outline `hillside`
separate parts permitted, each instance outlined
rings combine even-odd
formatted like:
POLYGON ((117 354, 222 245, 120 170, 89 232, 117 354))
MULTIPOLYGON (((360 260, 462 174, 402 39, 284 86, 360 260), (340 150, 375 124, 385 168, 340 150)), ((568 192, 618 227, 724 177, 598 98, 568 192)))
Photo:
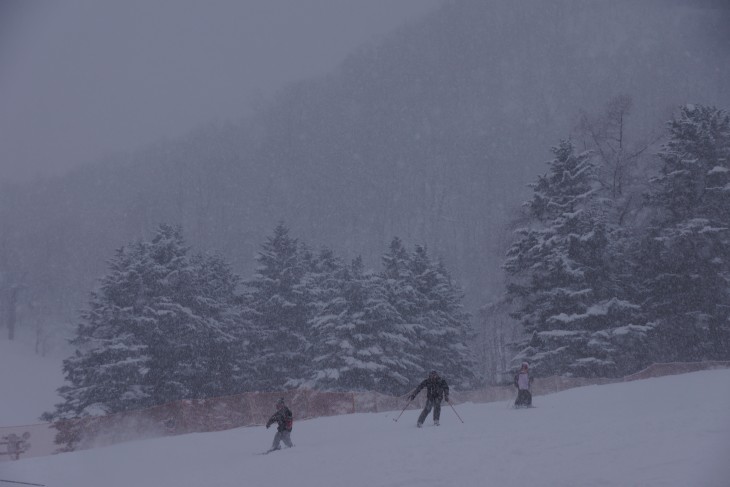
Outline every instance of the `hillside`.
POLYGON ((296 448, 265 455, 257 455, 269 447, 274 431, 259 427, 131 442, 93 450, 0 463, 1 479, 42 484, 47 486, 110 487, 135 485, 139 487, 260 486, 396 486, 493 485, 503 487, 533 485, 572 487, 623 487, 633 485, 645 487, 726 486, 730 473, 727 457, 730 452, 730 419, 726 413, 730 395, 730 370, 717 370, 610 385, 585 387, 535 398, 536 409, 513 410, 508 402, 457 405, 463 425, 448 406, 442 412, 442 426, 415 428, 416 411, 407 411, 397 423, 392 421, 396 413, 348 415, 296 422, 292 436, 296 448))
POLYGON ((278 221, 285 220, 295 235, 315 246, 325 244, 349 259, 362 253, 368 267, 375 268, 391 237, 427 245, 434 255, 441 256, 465 290, 471 312, 501 293, 504 244, 510 233, 505 227, 527 192, 525 186, 541 173, 557 139, 573 136, 580 112, 599 113, 611 98, 624 92, 635 100, 627 128, 633 142, 642 142, 660 130, 674 107, 689 102, 730 106, 727 10, 718 3, 673 0, 521 2, 466 0, 444 2, 440 9, 391 33, 381 44, 363 46, 327 77, 296 82, 259 107, 249 120, 203 126, 195 132, 116 156, 63 176, 0 191, 1 262, 6 276, 23 282, 21 324, 37 320, 53 325, 74 320, 114 249, 149 233, 160 222, 181 223, 194 246, 219 251, 246 277, 252 271, 254 252, 278 221))

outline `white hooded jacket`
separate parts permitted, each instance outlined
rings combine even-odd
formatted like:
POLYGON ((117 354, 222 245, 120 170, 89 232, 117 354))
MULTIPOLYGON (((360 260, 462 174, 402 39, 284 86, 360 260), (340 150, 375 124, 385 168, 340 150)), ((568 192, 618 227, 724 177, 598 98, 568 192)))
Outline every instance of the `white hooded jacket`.
POLYGON ((517 378, 517 385, 519 390, 528 390, 529 388, 529 375, 527 371, 520 371, 517 378))

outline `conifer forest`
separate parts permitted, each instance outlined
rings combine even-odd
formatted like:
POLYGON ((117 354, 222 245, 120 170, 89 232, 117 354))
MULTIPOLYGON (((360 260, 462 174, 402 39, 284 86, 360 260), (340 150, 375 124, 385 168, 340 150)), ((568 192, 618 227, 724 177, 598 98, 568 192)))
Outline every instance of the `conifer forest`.
POLYGON ((328 73, 292 81, 230 120, 200 121, 192 130, 78 164, 66 171, 25 180, 0 179, 0 331, 3 339, 28 341, 37 354, 64 353, 62 401, 44 415, 47 420, 129 411, 180 400, 302 388, 330 391, 375 391, 399 397, 435 369, 458 391, 508 382, 523 361, 536 377, 622 378, 656 362, 730 361, 730 7, 713 0, 524 1, 449 0, 351 51, 328 73))

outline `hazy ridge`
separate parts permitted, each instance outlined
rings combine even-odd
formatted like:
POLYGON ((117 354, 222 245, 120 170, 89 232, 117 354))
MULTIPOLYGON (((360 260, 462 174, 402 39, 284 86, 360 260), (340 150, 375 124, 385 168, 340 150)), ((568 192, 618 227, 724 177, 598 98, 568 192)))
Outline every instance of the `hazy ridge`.
POLYGON ((392 237, 398 235, 408 244, 423 243, 443 258, 466 289, 471 310, 500 293, 502 250, 506 223, 526 194, 525 185, 542 172, 552 144, 572 134, 580 111, 595 112, 616 94, 628 93, 636 103, 629 130, 636 139, 658 131, 675 106, 691 102, 730 107, 729 9, 720 2, 608 1, 515 2, 451 1, 421 20, 401 27, 380 45, 363 46, 327 77, 294 83, 262 106, 248 120, 203 126, 197 131, 88 166, 60 177, 4 188, 0 193, 0 267, 7 281, 22 282, 21 325, 74 319, 113 249, 142 236, 162 221, 182 224, 194 246, 221 252, 245 276, 250 272, 255 251, 279 219, 285 221, 296 235, 312 245, 325 244, 349 258, 361 254, 373 268, 392 237))

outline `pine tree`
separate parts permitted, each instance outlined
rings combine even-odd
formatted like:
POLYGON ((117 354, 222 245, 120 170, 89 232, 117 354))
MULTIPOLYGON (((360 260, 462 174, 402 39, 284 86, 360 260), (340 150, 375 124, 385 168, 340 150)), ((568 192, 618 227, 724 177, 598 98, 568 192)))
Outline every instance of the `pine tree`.
POLYGON ((356 390, 357 386, 344 377, 349 359, 353 354, 354 348, 350 342, 349 332, 354 328, 348 313, 349 304, 344 297, 345 287, 351 278, 345 265, 335 257, 331 249, 322 249, 305 279, 310 291, 311 299, 308 325, 312 331, 312 347, 310 353, 311 368, 308 373, 307 386, 315 389, 328 390, 356 390))
POLYGON ((580 129, 585 137, 584 144, 593 153, 599 190, 595 195, 595 202, 591 205, 606 239, 606 245, 596 266, 595 302, 590 308, 596 322, 602 322, 592 335, 589 344, 597 356, 604 358, 604 364, 596 374, 622 376, 644 367, 650 363, 646 353, 648 342, 648 333, 651 329, 638 301, 634 247, 637 235, 637 221, 642 207, 641 202, 646 183, 643 173, 646 167, 644 155, 651 143, 634 141, 628 129, 633 101, 628 95, 620 95, 611 99, 602 113, 592 117, 584 114, 581 118, 580 129))
POLYGON ((57 404, 55 412, 45 414, 44 419, 63 419, 89 415, 98 415, 142 408, 152 404, 154 392, 149 385, 145 385, 146 372, 149 368, 150 357, 148 347, 144 340, 146 326, 139 317, 144 301, 141 288, 145 267, 144 257, 145 249, 141 243, 118 249, 110 264, 110 273, 102 279, 99 289, 91 293, 89 309, 83 312, 81 321, 71 342, 76 348, 74 355, 64 360, 63 370, 67 385, 62 386, 58 391, 64 402, 57 404))
POLYGON ((431 259, 425 246, 417 245, 410 259, 411 272, 414 278, 416 291, 423 298, 416 320, 422 324, 421 339, 424 344, 423 368, 437 370, 443 377, 448 377, 451 383, 467 389, 476 385, 477 378, 475 372, 476 368, 472 352, 467 345, 474 336, 469 315, 462 310, 463 293, 453 281, 443 262, 436 262, 431 259))
POLYGON ((410 373, 409 380, 413 382, 420 380, 426 371, 437 370, 455 384, 467 389, 476 383, 474 362, 468 346, 472 333, 470 318, 463 310, 461 303, 463 295, 449 275, 444 265, 433 261, 424 246, 416 246, 412 253, 407 252, 400 239, 396 238, 391 242, 388 252, 384 255, 382 276, 390 302, 413 334, 412 353, 416 367, 410 373))
POLYGON ((540 375, 562 374, 583 376, 618 375, 623 371, 620 363, 624 354, 621 345, 641 340, 646 331, 645 327, 631 323, 637 305, 627 300, 616 284, 611 271, 611 232, 606 223, 606 211, 598 195, 599 187, 590 153, 575 154, 574 146, 566 140, 552 150, 555 156, 546 175, 537 178, 533 198, 525 204, 534 226, 518 230, 517 239, 509 249, 504 266, 509 278, 507 294, 517 308, 513 316, 522 322, 527 337, 516 345, 518 352, 513 361, 529 360, 540 375))
POLYGON ((190 257, 179 228, 161 224, 152 241, 135 243, 120 249, 110 263, 110 273, 102 279, 98 290, 92 293, 88 311, 84 312, 72 344, 78 348, 75 354, 63 362, 63 370, 68 383, 58 390, 64 401, 56 406, 56 412, 44 415, 48 419, 112 413, 142 408, 182 399, 199 398, 228 393, 233 386, 228 379, 235 368, 233 359, 240 323, 235 313, 234 291, 237 281, 223 262, 216 258, 190 257))
POLYGON ((316 311, 311 321, 315 334, 310 385, 317 389, 351 391, 355 390, 402 394, 410 364, 404 362, 402 353, 403 343, 391 340, 395 335, 391 330, 398 327, 401 318, 387 301, 381 281, 377 276, 365 272, 361 259, 357 258, 347 267, 337 260, 336 265, 328 266, 330 271, 322 276, 321 292, 316 303, 316 311))
POLYGON ((656 360, 679 360, 726 359, 730 356, 730 325, 728 318, 730 307, 730 162, 730 117, 726 111, 706 106, 684 106, 669 124, 669 138, 658 155, 661 162, 660 175, 652 179, 648 201, 655 211, 655 218, 640 247, 639 276, 641 280, 646 313, 655 326, 653 349, 656 360))
POLYGON ((416 323, 415 319, 419 312, 425 305, 425 297, 419 294, 416 288, 415 281, 411 267, 410 256, 402 241, 396 236, 391 242, 388 251, 382 257, 382 276, 388 289, 391 302, 397 311, 407 322, 416 323))
POLYGON ((392 297, 387 290, 386 280, 381 276, 364 270, 362 259, 358 258, 348 265, 343 265, 338 259, 322 254, 316 259, 319 263, 311 281, 317 297, 313 304, 314 312, 310 321, 314 333, 309 386, 319 389, 349 391, 355 390, 374 391, 396 395, 402 395, 415 375, 414 370, 419 367, 414 345, 417 338, 413 325, 406 323, 391 301, 392 297))
POLYGON ((247 334, 252 325, 243 318, 241 310, 241 297, 239 293, 240 278, 234 274, 230 266, 221 256, 216 255, 194 254, 191 259, 191 267, 195 269, 194 286, 197 291, 191 306, 195 313, 204 317, 209 326, 204 337, 205 350, 199 360, 198 368, 205 371, 205 381, 201 387, 203 397, 211 397, 230 395, 245 390, 246 371, 251 359, 251 352, 248 346, 247 334))
MULTIPOLYGON (((418 336, 420 325, 407 321, 398 310, 393 291, 397 287, 394 281, 385 277, 380 273, 366 273, 353 266, 356 282, 362 282, 362 286, 355 286, 350 292, 354 303, 362 303, 362 325, 354 337, 360 343, 361 355, 366 368, 368 362, 375 362, 379 365, 373 370, 372 376, 374 384, 373 390, 395 395, 403 395, 407 389, 423 372, 422 363, 419 357, 418 336)), ((391 258, 386 254, 383 260, 387 261, 391 258)))
POLYGON ((426 348, 426 344, 423 340, 424 325, 420 321, 419 311, 426 305, 425 297, 417 291, 415 279, 411 268, 410 255, 400 238, 396 237, 391 242, 387 252, 381 257, 382 269, 379 275, 382 284, 382 288, 388 301, 398 315, 398 320, 393 322, 397 327, 395 334, 391 338, 403 342, 400 354, 406 357, 408 362, 412 363, 411 368, 404 371, 409 382, 414 382, 429 370, 426 348))
POLYGON ((307 354, 310 347, 311 331, 308 326, 308 300, 305 277, 310 265, 311 256, 305 246, 289 235, 289 229, 282 223, 278 223, 272 236, 267 238, 256 258, 258 265, 255 275, 246 283, 249 289, 245 298, 246 306, 252 311, 248 317, 252 323, 250 344, 253 354, 251 365, 248 371, 250 387, 256 390, 281 390, 299 385, 307 376, 307 354))

